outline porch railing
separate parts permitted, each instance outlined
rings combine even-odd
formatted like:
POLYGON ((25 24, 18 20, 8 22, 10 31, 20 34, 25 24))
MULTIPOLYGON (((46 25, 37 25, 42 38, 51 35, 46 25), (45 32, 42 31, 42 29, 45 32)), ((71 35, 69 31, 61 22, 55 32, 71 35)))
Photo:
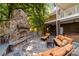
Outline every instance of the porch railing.
POLYGON ((79 13, 79 3, 78 5, 72 6, 72 7, 65 10, 62 10, 58 11, 58 19, 69 16, 74 15, 79 13))

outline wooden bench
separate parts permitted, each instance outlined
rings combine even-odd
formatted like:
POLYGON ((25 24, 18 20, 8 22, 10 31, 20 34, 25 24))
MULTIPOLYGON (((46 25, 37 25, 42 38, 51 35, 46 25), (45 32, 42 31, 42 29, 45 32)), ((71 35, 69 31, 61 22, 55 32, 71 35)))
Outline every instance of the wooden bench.
POLYGON ((49 36, 43 36, 42 35, 41 40, 46 41, 47 40, 49 36))
POLYGON ((41 38, 41 40, 45 41, 49 38, 50 34, 48 33, 46 33, 44 37, 43 35, 41 38))

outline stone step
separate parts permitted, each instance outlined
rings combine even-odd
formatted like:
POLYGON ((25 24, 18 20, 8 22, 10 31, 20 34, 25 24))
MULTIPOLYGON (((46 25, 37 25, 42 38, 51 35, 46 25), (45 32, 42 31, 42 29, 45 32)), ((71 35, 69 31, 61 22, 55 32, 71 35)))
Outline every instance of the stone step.
POLYGON ((9 45, 15 45, 20 43, 32 37, 32 35, 29 35, 31 36, 20 38, 22 39, 17 40, 13 42, 10 42, 9 45))
POLYGON ((0 56, 4 55, 5 54, 6 54, 8 46, 9 46, 8 42, 7 44, 4 44, 0 45, 0 56))
POLYGON ((71 56, 79 56, 79 47, 78 47, 72 52, 71 56))

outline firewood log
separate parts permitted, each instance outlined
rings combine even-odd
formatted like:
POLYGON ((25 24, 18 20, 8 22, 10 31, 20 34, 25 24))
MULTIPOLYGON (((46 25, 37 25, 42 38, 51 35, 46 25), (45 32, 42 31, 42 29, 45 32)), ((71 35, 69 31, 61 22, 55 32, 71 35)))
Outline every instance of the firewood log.
POLYGON ((61 47, 62 45, 62 41, 58 39, 55 39, 55 41, 57 44, 57 45, 61 47))
POLYGON ((59 35, 55 37, 57 38, 55 39, 58 39, 62 41, 63 39, 64 41, 64 36, 63 35, 59 35))
POLYGON ((65 38, 64 36, 65 40, 68 40, 68 43, 72 43, 73 39, 69 38, 65 36, 65 38))
POLYGON ((68 53, 73 47, 72 44, 68 44, 65 46, 64 47, 68 53))
POLYGON ((64 56, 66 54, 66 50, 63 46, 62 48, 57 49, 51 52, 52 55, 55 56, 64 56))

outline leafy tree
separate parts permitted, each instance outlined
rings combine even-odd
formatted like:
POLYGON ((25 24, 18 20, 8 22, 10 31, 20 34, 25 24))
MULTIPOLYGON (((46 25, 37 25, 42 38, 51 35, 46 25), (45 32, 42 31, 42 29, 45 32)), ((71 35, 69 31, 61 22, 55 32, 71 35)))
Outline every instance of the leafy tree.
POLYGON ((0 21, 3 20, 1 21, 6 20, 8 20, 10 18, 11 12, 15 9, 23 9, 26 13, 28 17, 28 19, 30 26, 32 29, 37 28, 38 30, 42 30, 44 26, 44 22, 46 19, 48 14, 47 9, 47 4, 41 3, 35 4, 37 3, 27 3, 29 4, 25 3, 12 3, 10 4, 6 3, 4 4, 0 4, 0 21))
POLYGON ((3 21, 8 20, 8 12, 9 12, 7 4, 0 4, 0 21, 3 21))

